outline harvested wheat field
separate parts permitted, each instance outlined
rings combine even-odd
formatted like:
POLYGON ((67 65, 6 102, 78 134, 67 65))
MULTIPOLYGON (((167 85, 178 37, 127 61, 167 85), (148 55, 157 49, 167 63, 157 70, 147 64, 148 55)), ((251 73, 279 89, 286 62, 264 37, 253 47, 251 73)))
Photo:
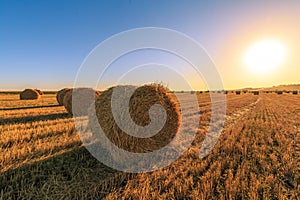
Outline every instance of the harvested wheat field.
POLYGON ((38 199, 57 200, 89 199, 96 200, 255 200, 300 200, 300 44, 300 1, 149 1, 128 0, 106 1, 96 0, 84 1, 50 0, 0 1, 0 67, 0 200, 38 199))
MULTIPOLYGON (((0 199, 300 199, 300 193, 300 96, 291 94, 262 93, 256 96, 250 93, 239 95, 232 93, 227 93, 227 115, 224 129, 216 145, 207 157, 200 159, 198 155, 199 148, 205 136, 211 115, 209 93, 197 93, 199 104, 200 115, 198 132, 191 147, 176 161, 167 167, 153 172, 133 174, 117 171, 106 166, 98 161, 85 149, 75 129, 72 115, 67 113, 64 107, 57 104, 56 93, 50 94, 46 93, 38 100, 19 100, 19 95, 12 93, 1 93, 0 98, 0 161, 1 165, 0 184, 0 199)), ((181 93, 187 102, 192 94, 188 93, 181 93)), ((193 121, 197 115, 192 113, 188 117, 193 121)), ((83 123, 87 123, 88 116, 82 116, 83 123)))

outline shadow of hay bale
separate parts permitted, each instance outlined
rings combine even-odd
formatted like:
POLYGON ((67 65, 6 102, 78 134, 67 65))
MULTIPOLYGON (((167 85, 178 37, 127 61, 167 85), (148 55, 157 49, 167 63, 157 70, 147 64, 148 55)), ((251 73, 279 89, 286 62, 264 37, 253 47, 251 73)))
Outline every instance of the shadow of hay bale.
POLYGON ((0 198, 5 199, 18 199, 20 196, 23 199, 90 199, 100 199, 106 196, 106 194, 117 186, 124 183, 120 182, 120 180, 126 181, 129 177, 129 174, 116 171, 104 165, 97 160, 83 147, 79 147, 70 151, 42 160, 29 164, 24 165, 15 169, 11 169, 1 173, 0 180, 0 185, 1 191, 0 198))

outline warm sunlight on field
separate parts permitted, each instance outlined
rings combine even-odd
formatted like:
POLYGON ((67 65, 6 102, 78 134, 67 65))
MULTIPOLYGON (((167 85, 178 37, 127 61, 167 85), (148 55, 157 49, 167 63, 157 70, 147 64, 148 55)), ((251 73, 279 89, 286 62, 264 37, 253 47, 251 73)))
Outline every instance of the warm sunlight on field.
POLYGON ((87 1, 55 0, 30 0, 8 1, 0 0, 0 187, 0 200, 75 200, 79 199, 108 200, 300 200, 300 1, 211 1, 91 0, 87 1))
MULTIPOLYGON (((0 161, 1 165, 0 186, 0 199, 14 199, 20 196, 25 199, 100 199, 182 199, 186 198, 197 199, 297 199, 299 195, 300 183, 299 169, 300 147, 299 126, 300 114, 300 95, 294 95, 290 92, 279 95, 275 93, 261 93, 257 96, 249 92, 239 94, 229 91, 227 95, 227 118, 223 132, 212 152, 203 159, 199 159, 198 152, 206 132, 211 113, 210 106, 210 99, 208 93, 198 93, 199 109, 201 113, 198 133, 192 146, 181 158, 166 168, 150 173, 132 174, 119 172, 105 166, 91 156, 87 150, 83 147, 74 127, 72 116, 66 113, 64 107, 57 104, 54 94, 46 94, 39 100, 20 101, 17 95, 11 94, 0 94, 0 114, 1 118, 0 127, 0 161)), ((187 99, 193 94, 185 93, 187 99)), ((191 119, 197 115, 190 114, 191 119)))

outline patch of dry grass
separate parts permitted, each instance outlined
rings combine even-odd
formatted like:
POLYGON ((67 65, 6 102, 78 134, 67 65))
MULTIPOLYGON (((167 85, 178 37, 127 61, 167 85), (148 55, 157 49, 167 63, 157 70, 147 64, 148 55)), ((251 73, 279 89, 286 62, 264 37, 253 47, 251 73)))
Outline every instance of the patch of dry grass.
MULTIPOLYGON (((191 148, 179 159, 166 168, 151 173, 133 174, 118 172, 105 166, 92 157, 87 150, 83 147, 75 129, 72 117, 67 113, 63 107, 57 104, 55 94, 44 94, 39 101, 20 101, 18 95, 10 94, 0 94, 0 199, 156 199, 300 199, 300 181, 300 122, 300 95, 293 95, 261 94, 257 96, 250 94, 236 95, 232 93, 227 94, 227 113, 229 117, 226 126, 213 151, 205 159, 199 159, 198 152, 205 135, 211 115, 209 93, 198 94, 199 108, 201 115, 199 122, 199 130, 191 148)), ((85 123, 87 118, 82 119, 85 123)), ((183 95, 192 95, 188 93, 183 95)))

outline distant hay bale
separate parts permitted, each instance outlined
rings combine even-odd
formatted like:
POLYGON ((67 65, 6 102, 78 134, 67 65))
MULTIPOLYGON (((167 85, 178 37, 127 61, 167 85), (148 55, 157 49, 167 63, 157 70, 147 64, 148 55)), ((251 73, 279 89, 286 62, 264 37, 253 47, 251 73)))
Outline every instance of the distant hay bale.
POLYGON ((56 96, 57 102, 60 103, 58 104, 62 106, 63 105, 63 101, 65 94, 69 91, 73 89, 70 88, 64 88, 60 90, 56 93, 58 94, 56 96))
MULTIPOLYGON (((180 111, 179 104, 175 95, 168 92, 168 89, 160 85, 154 84, 146 85, 140 87, 130 86, 120 86, 112 87, 102 93, 97 99, 95 103, 96 117, 89 114, 89 120, 90 126, 94 135, 97 134, 98 130, 93 124, 95 123, 99 124, 101 128, 110 141, 120 148, 132 152, 140 153, 143 152, 148 152, 160 149, 169 143, 176 135, 180 124, 180 111), (136 89, 130 98, 129 105, 129 112, 131 119, 134 123, 136 125, 144 127, 150 124, 151 120, 149 116, 149 110, 153 105, 158 104, 162 106, 165 110, 167 115, 166 122, 163 126, 154 136, 145 138, 135 137, 125 132, 120 128, 115 120, 111 107, 111 101, 114 88, 125 93, 129 90, 136 89)), ((117 99, 118 105, 126 102, 122 99, 124 95, 119 95, 121 99, 117 99)), ((129 130, 137 131, 136 126, 131 127, 129 122, 124 124, 128 125, 129 130)), ((115 160, 124 159, 114 154, 113 156, 115 160)), ((120 115, 125 117, 124 110, 120 109, 120 115)), ((159 120, 160 113, 155 113, 159 120)), ((124 118, 124 121, 129 119, 124 118)))
POLYGON ((241 93, 241 91, 235 91, 236 95, 240 95, 241 93))
POLYGON ((259 91, 253 91, 254 96, 255 95, 259 95, 259 91))
POLYGON ((228 91, 224 91, 224 94, 228 94, 228 91))
POLYGON ((40 95, 36 90, 32 89, 26 89, 20 93, 20 99, 23 100, 35 100, 40 98, 40 95))
POLYGON ((38 95, 43 95, 44 94, 41 90, 37 89, 34 90, 36 91, 40 94, 38 95))
POLYGON ((283 93, 283 91, 277 91, 275 92, 279 95, 282 95, 283 93))
POLYGON ((292 91, 293 95, 298 95, 298 91, 293 91, 293 93, 292 91))
POLYGON ((86 100, 89 97, 94 96, 95 100, 100 94, 100 91, 95 91, 94 89, 90 88, 73 88, 75 89, 68 90, 65 94, 63 100, 63 105, 67 111, 68 113, 73 114, 73 106, 74 101, 73 96, 75 92, 78 98, 74 99, 76 100, 76 105, 79 105, 75 108, 76 110, 75 114, 81 116, 88 115, 88 110, 90 106, 90 102, 86 100))

